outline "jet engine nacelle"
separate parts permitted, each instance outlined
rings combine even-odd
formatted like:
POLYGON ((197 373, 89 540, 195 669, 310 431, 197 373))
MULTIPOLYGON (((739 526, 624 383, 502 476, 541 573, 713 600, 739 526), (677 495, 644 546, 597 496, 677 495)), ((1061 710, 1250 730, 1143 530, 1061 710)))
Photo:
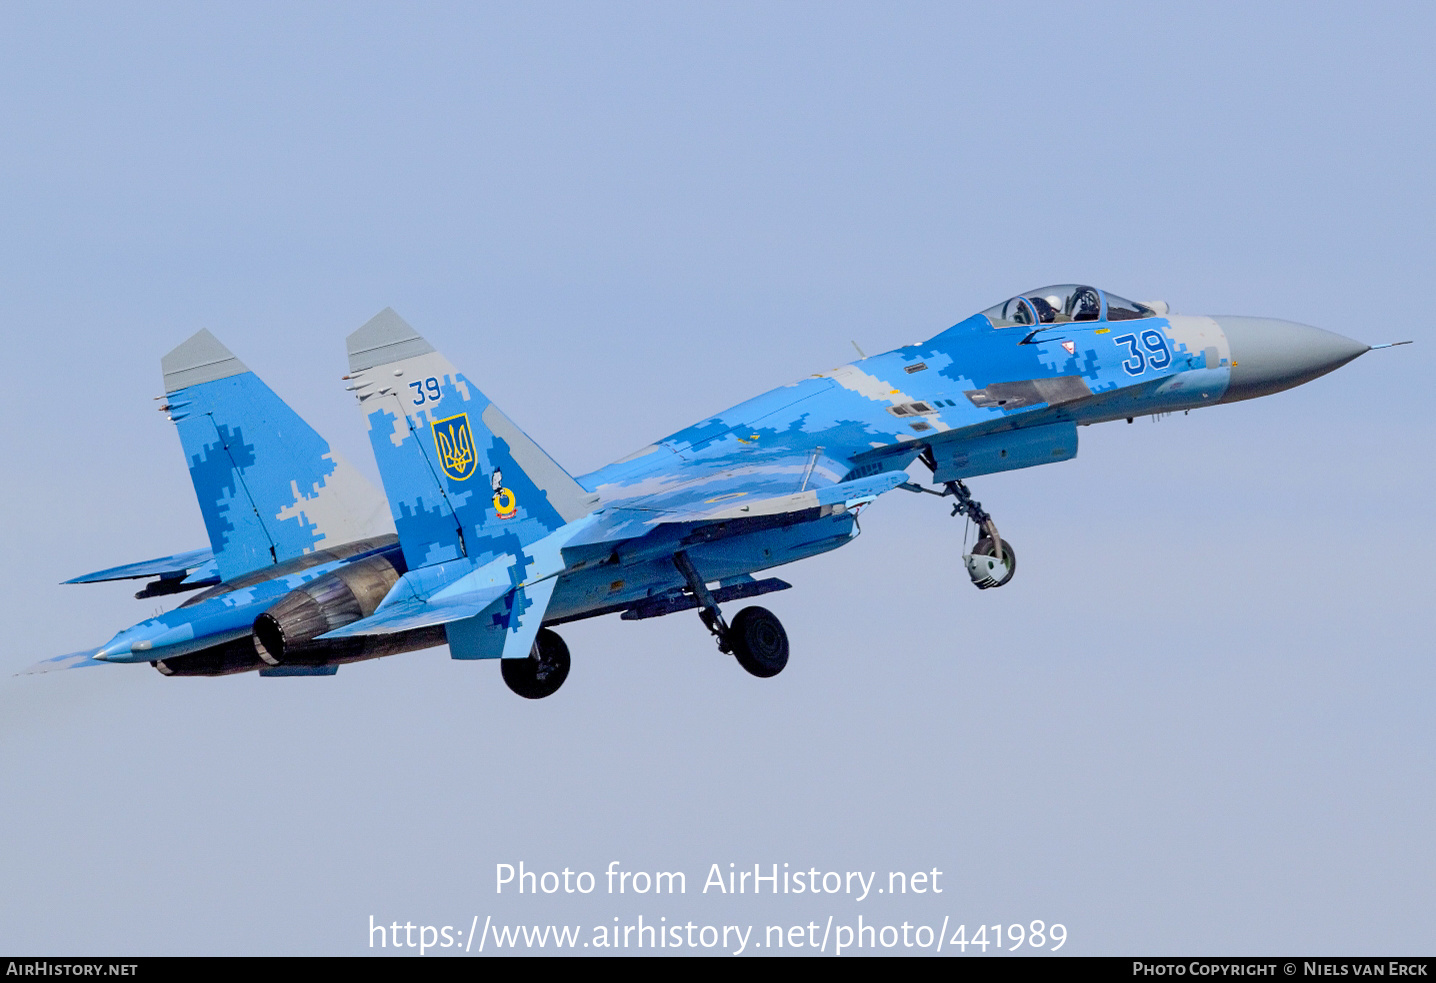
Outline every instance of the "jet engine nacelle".
POLYGON ((219 676, 255 670, 267 666, 255 653, 253 645, 247 636, 195 653, 154 661, 153 666, 165 676, 219 676))
POLYGON ((371 615, 406 569, 400 550, 394 549, 346 565, 290 592, 254 620, 253 643, 258 656, 268 665, 313 664, 331 661, 351 661, 344 655, 360 655, 347 650, 357 647, 344 641, 314 642, 316 637, 371 615))

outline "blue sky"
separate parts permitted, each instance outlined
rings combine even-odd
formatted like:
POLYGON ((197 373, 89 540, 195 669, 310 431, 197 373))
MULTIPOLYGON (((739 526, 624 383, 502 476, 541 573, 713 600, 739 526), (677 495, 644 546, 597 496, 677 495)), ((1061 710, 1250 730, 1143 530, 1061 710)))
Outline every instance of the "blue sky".
POLYGON ((208 327, 360 467, 373 473, 361 419, 343 387, 343 335, 392 304, 572 472, 586 472, 742 399, 852 358, 923 338, 1013 293, 1050 282, 1088 282, 1184 312, 1283 316, 1371 342, 1415 338, 1291 393, 1163 421, 1085 428, 1077 461, 971 482, 1021 553, 1022 570, 1003 591, 974 592, 960 567, 961 529, 932 499, 889 496, 866 513, 858 542, 780 573, 797 588, 771 599, 794 644, 783 676, 759 682, 715 654, 696 617, 579 623, 564 630, 576 662, 562 693, 538 705, 511 696, 493 666, 454 663, 440 650, 348 667, 331 679, 168 680, 144 666, 0 681, 0 949, 63 953, 360 953, 369 919, 466 924, 472 915, 594 923, 621 916, 797 922, 824 915, 1066 923, 1071 953, 1422 952, 1436 906, 1430 609, 1432 392, 1426 373, 1433 245, 1430 5, 1198 4, 10 5, 0 41, 0 281, 10 385, 4 388, 5 669, 93 645, 153 611, 126 586, 60 587, 72 575, 205 542, 173 429, 155 409, 161 354, 208 327), (681 869, 699 880, 711 863, 949 871, 948 893, 870 909, 786 900, 495 898, 493 865, 522 859, 538 869, 681 869))

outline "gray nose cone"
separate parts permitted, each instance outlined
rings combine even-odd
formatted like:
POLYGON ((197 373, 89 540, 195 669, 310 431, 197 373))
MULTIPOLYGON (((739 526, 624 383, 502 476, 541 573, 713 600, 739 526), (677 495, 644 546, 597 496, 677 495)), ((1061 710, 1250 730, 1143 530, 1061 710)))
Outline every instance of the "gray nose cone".
POLYGON ((1299 323, 1275 319, 1233 316, 1214 317, 1229 341, 1233 365, 1228 388, 1220 402, 1227 403, 1271 394, 1303 384, 1332 371, 1370 350, 1368 346, 1336 333, 1299 323))

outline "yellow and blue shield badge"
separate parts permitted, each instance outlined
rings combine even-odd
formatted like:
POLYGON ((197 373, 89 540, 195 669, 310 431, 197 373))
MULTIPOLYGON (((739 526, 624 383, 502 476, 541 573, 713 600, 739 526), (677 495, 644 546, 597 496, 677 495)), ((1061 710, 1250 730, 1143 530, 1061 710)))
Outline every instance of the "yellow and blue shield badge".
POLYGON ((467 413, 434 422, 432 426, 440 465, 446 475, 456 481, 463 481, 472 476, 476 470, 477 458, 467 413))

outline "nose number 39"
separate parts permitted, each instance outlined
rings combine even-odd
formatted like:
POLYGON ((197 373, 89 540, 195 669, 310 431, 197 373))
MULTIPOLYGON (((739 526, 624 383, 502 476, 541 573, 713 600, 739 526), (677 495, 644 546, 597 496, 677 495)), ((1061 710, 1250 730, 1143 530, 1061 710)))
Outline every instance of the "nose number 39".
POLYGON ((1127 374, 1134 376, 1142 374, 1148 367, 1159 370, 1171 364, 1172 354, 1165 337, 1159 330, 1149 329, 1138 334, 1129 334, 1113 337, 1114 344, 1127 347, 1129 356, 1121 365, 1127 374))

